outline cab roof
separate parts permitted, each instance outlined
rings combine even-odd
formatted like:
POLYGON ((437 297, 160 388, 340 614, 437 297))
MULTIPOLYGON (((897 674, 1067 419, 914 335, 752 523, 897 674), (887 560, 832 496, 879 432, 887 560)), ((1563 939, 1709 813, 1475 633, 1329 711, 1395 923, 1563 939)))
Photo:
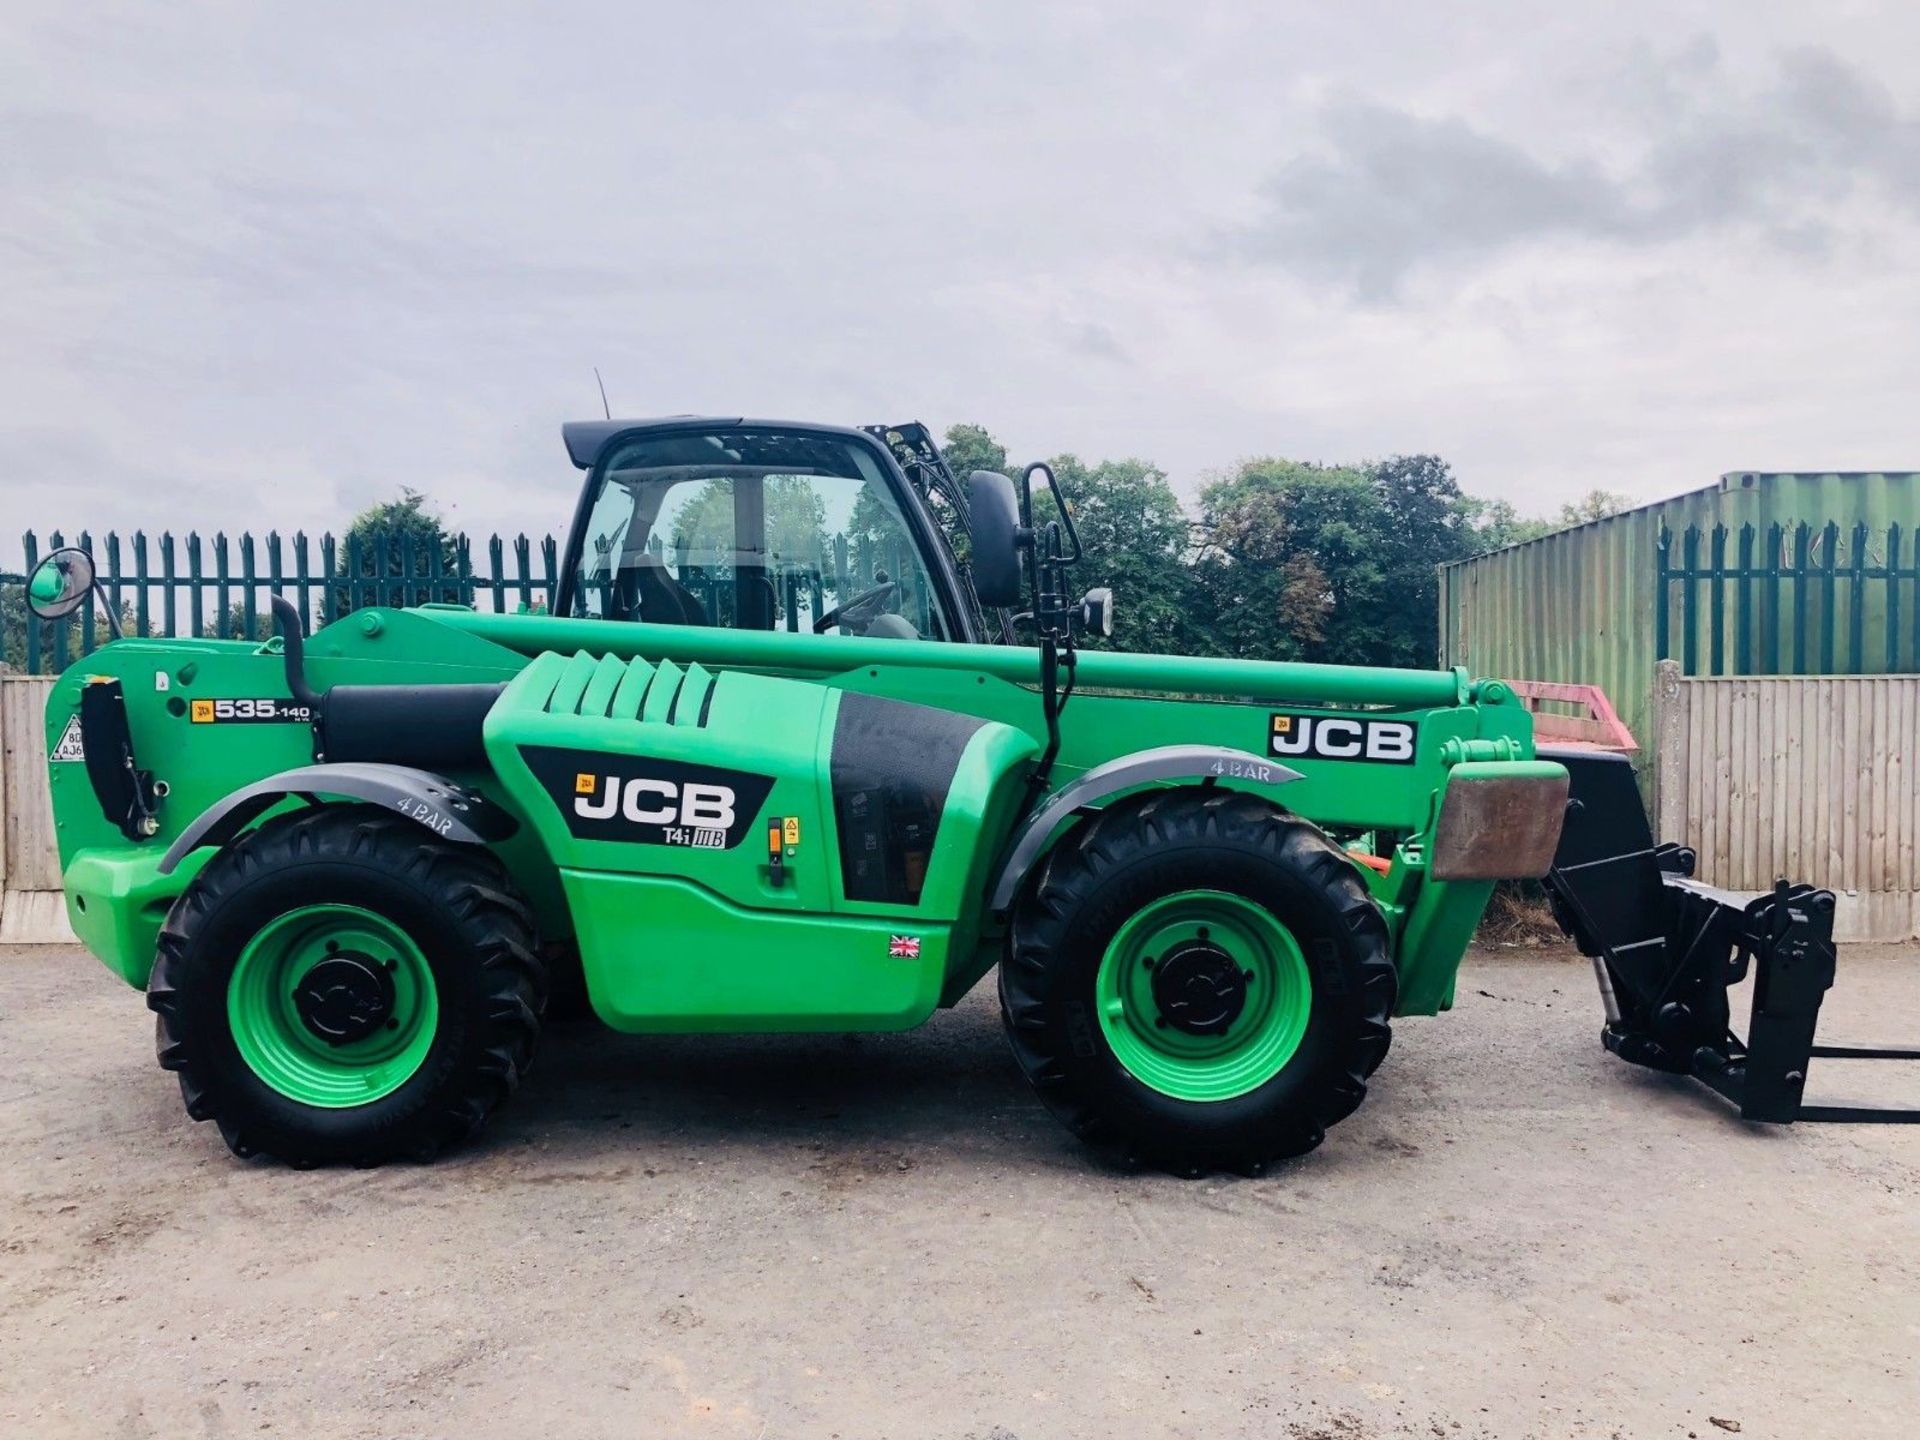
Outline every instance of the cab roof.
POLYGON ((852 438, 870 444, 872 438, 858 429, 816 423, 740 417, 679 415, 664 417, 629 419, 597 419, 567 422, 561 427, 571 463, 584 471, 593 465, 608 442, 618 436, 637 431, 682 430, 699 430, 711 428, 747 428, 793 431, 852 438))

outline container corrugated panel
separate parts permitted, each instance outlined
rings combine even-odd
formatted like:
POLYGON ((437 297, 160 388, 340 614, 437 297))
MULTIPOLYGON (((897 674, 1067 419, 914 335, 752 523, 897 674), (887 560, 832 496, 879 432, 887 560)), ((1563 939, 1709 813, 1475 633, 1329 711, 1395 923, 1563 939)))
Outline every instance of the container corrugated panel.
POLYGON ((1663 526, 1677 534, 1688 526, 1737 528, 1837 524, 1844 531, 1863 523, 1876 533, 1897 522, 1910 537, 1920 522, 1920 472, 1786 473, 1734 471, 1712 486, 1440 568, 1440 663, 1466 666, 1473 674, 1601 685, 1649 758, 1659 535, 1663 526))

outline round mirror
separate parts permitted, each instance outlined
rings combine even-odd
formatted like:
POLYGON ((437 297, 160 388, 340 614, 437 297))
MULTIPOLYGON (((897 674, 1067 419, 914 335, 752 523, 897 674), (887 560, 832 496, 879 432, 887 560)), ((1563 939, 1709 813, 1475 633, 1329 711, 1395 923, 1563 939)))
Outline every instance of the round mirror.
POLYGON ((989 609, 1009 607, 1018 603, 1022 592, 1022 548, 1031 543, 1030 533, 1021 528, 1018 499, 1012 480, 995 472, 973 471, 968 479, 968 502, 972 574, 975 590, 982 605, 989 609))
POLYGON ((37 617, 50 620, 64 617, 87 602, 94 584, 94 567, 89 554, 77 548, 65 547, 54 551, 35 568, 26 585, 28 606, 37 617))

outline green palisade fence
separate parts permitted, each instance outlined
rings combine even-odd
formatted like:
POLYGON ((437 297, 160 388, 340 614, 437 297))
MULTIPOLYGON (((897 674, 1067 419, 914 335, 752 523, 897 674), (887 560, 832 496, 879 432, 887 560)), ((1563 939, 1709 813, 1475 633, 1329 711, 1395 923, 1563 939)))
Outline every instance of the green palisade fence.
MULTIPOLYGON (((209 542, 190 532, 181 543, 165 532, 154 545, 139 531, 125 543, 112 532, 99 543, 84 531, 75 543, 94 558, 98 580, 129 634, 263 639, 271 633, 270 596, 280 594, 295 602, 309 631, 363 606, 403 606, 444 601, 502 612, 549 607, 558 563, 555 539, 488 538, 484 570, 476 567, 469 537, 456 535, 431 539, 403 532, 366 538, 321 536, 316 547, 303 532, 285 543, 276 531, 264 536, 215 534, 209 542)), ((0 660, 24 673, 55 673, 111 636, 106 621, 92 605, 59 622, 36 622, 25 608, 20 574, 0 574, 0 660)), ((43 544, 34 531, 23 536, 27 572, 49 551, 67 543, 57 530, 43 544)))
POLYGON ((1912 533, 1895 523, 1876 531, 1861 522, 1846 530, 1831 521, 1824 526, 1771 524, 1765 528, 1690 525, 1677 534, 1662 527, 1658 545, 1655 635, 1658 659, 1678 659, 1685 675, 1743 675, 1909 673, 1920 670, 1920 563, 1912 533))

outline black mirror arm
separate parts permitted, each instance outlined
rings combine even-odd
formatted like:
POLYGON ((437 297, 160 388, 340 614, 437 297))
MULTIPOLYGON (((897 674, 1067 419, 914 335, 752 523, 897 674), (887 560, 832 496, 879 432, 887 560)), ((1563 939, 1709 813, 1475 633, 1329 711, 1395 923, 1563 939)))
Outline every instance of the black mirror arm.
MULTIPOLYGON (((1053 558, 1060 564, 1075 564, 1082 558, 1082 547, 1067 501, 1050 466, 1043 462, 1035 462, 1027 467, 1024 473, 1023 495, 1030 495, 1033 476, 1037 472, 1044 476, 1047 488, 1054 501, 1069 547, 1063 551, 1055 547, 1058 552, 1053 558)), ((1024 522, 1031 528, 1030 499, 1023 513, 1024 522)))

